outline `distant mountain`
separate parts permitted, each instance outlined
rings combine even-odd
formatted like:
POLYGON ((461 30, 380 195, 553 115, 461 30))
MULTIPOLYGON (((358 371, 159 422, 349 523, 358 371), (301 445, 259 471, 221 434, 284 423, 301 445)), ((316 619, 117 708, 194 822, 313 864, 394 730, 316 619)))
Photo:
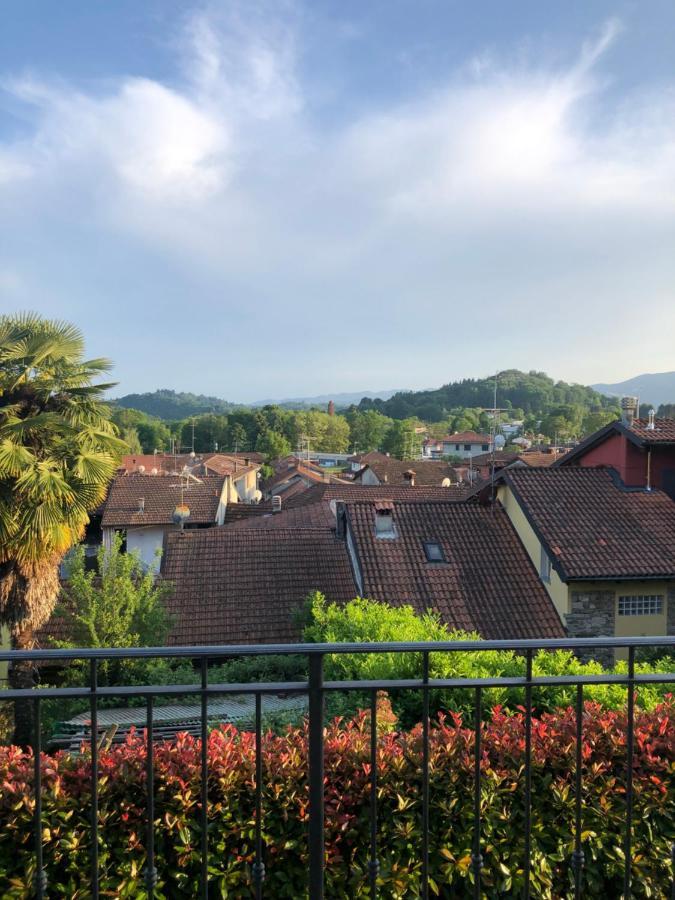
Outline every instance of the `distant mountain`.
POLYGON ((613 384, 595 384, 590 386, 597 391, 612 396, 638 396, 641 403, 651 403, 655 408, 662 405, 675 403, 675 371, 660 373, 644 374, 613 384))
POLYGON ((117 406, 139 410, 149 415, 154 416, 167 420, 178 420, 207 413, 226 414, 239 406, 216 397, 179 392, 165 389, 161 389, 151 393, 129 394, 111 401, 117 406))
POLYGON ((291 398, 280 400, 271 399, 256 401, 248 405, 255 407, 259 407, 267 405, 276 405, 291 408, 299 408, 315 406, 325 406, 329 401, 333 400, 337 408, 358 404, 363 398, 387 400, 401 390, 395 390, 346 392, 313 396, 314 397, 291 398))

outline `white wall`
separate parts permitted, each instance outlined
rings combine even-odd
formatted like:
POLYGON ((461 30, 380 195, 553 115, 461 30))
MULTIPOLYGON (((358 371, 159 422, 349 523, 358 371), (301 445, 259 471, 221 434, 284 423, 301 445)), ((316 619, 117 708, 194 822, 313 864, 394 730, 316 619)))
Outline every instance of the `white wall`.
POLYGON ((147 567, 151 567, 157 572, 159 568, 159 560, 154 558, 157 548, 161 550, 163 545, 164 530, 161 526, 154 528, 132 529, 127 529, 127 552, 138 551, 141 559, 147 567))

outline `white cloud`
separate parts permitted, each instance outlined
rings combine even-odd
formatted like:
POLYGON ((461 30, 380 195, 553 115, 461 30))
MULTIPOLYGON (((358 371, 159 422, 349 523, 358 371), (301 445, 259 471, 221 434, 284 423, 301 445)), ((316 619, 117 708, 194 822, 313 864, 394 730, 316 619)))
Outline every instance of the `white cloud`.
MULTIPOLYGON (((92 272, 54 273, 54 263, 43 259, 43 279, 67 297, 82 279, 120 278, 117 245, 133 247, 133 268, 146 286, 146 304, 160 308, 179 285, 183 304, 196 302, 213 326, 200 340, 215 345, 234 319, 247 339, 246 348, 229 350, 224 372, 252 365, 269 381, 269 365, 282 366, 284 356, 250 346, 260 328, 276 334, 298 312, 306 329, 294 349, 300 369, 310 359, 346 387, 363 387, 364 359, 376 342, 388 364, 376 382, 427 384, 497 365, 505 344, 520 351, 517 363, 525 368, 555 366, 560 374, 607 381, 626 370, 600 378, 613 361, 612 342, 625 337, 625 319, 639 295, 645 321, 660 317, 650 352, 667 357, 668 327, 675 327, 672 244, 675 236, 675 94, 635 94, 614 110, 607 108, 598 69, 622 29, 611 20, 565 69, 542 61, 501 66, 492 52, 477 56, 442 85, 411 102, 390 105, 329 129, 313 120, 297 63, 302 30, 299 12, 290 4, 281 18, 264 5, 243 4, 208 10, 188 19, 180 46, 183 80, 173 84, 127 77, 97 93, 33 78, 5 81, 5 89, 32 112, 33 134, 0 147, 0 201, 17 222, 16 266, 35 264, 26 247, 33 217, 46 212, 40 236, 58 245, 72 240, 73 228, 104 255, 92 272), (484 335, 474 347, 453 347, 454 370, 447 372, 448 342, 458 329, 484 335), (327 330, 316 312, 323 307, 339 312, 327 330), (332 360, 335 343, 340 345, 341 368, 332 360), (597 346, 598 328, 607 340, 597 346)), ((201 346, 187 352, 194 365, 204 356, 201 346)), ((282 393, 300 393, 300 384, 288 382, 282 393)), ((647 366, 636 356, 635 369, 647 366)))

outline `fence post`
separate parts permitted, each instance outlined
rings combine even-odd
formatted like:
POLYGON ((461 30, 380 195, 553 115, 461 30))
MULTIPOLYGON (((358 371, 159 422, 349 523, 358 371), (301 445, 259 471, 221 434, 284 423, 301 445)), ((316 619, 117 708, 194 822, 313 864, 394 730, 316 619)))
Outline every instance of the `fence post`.
POLYGON ((318 653, 309 655, 309 679, 308 683, 309 705, 309 896, 312 900, 324 900, 324 746, 323 731, 324 708, 323 691, 323 655, 318 653))

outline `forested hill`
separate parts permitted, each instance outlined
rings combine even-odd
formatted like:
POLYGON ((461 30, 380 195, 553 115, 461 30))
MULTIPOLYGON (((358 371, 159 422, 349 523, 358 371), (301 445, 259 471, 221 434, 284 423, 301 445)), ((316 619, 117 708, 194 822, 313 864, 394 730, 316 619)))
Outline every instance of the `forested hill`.
POLYGON ((207 413, 223 414, 238 408, 237 405, 216 397, 179 392, 165 389, 161 389, 151 393, 129 394, 112 401, 116 406, 138 410, 152 416, 167 420, 178 420, 207 413))
MULTIPOLYGON (((617 405, 616 399, 607 397, 586 386, 555 381, 542 372, 525 373, 518 370, 506 370, 498 374, 497 397, 497 406, 521 411, 526 415, 543 416, 553 408, 564 406, 577 406, 589 411, 612 409, 617 405)), ((435 390, 399 392, 387 400, 363 398, 358 406, 363 410, 375 409, 393 418, 401 419, 415 416, 427 422, 442 421, 454 409, 470 407, 491 408, 494 401, 494 376, 482 379, 466 379, 445 385, 435 390)))

